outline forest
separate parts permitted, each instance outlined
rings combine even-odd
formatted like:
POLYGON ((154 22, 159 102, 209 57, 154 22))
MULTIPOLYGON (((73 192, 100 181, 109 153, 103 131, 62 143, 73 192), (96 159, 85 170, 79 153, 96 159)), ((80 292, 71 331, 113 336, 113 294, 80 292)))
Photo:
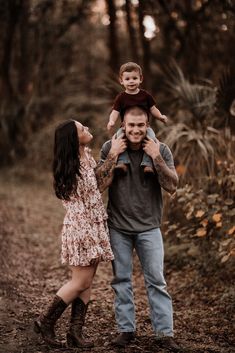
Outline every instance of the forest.
MULTIPOLYGON (((64 213, 61 204, 53 194, 52 179, 52 167, 54 132, 56 125, 68 119, 74 119, 89 127, 94 136, 91 146, 96 160, 99 161, 101 145, 111 137, 106 128, 114 97, 123 90, 118 79, 119 66, 131 60, 142 67, 144 80, 141 86, 153 95, 161 112, 169 118, 166 125, 152 119, 150 123, 158 139, 169 146, 173 154, 180 184, 173 198, 164 192, 164 217, 162 227, 165 249, 165 274, 175 310, 175 336, 188 352, 209 352, 228 353, 233 352, 235 341, 232 319, 234 314, 235 214, 235 5, 233 0, 13 0, 0 0, 0 238, 1 242, 0 255, 1 272, 0 283, 0 352, 18 353, 55 352, 60 350, 49 350, 32 331, 32 320, 38 314, 49 294, 53 293, 70 274, 59 262, 60 241, 59 236, 64 213)), ((116 352, 108 343, 116 331, 111 286, 112 268, 101 264, 96 275, 91 307, 86 330, 98 342, 92 352, 116 352)), ((138 338, 132 345, 124 350, 128 353, 154 352, 154 337, 150 324, 147 301, 140 266, 135 256, 134 281, 136 300, 138 338)), ((63 337, 66 316, 57 328, 63 337)), ((105 192, 104 203, 108 199, 105 192)))

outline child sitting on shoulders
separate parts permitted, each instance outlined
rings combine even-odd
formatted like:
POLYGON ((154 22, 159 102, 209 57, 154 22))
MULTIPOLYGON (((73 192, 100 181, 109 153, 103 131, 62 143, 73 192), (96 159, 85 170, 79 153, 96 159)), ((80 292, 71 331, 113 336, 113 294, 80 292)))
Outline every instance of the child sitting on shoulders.
MULTIPOLYGON (((142 108, 147 112, 149 117, 149 112, 156 119, 164 123, 168 120, 166 116, 161 114, 156 105, 154 98, 145 90, 139 88, 143 80, 143 76, 141 67, 137 64, 133 62, 127 62, 120 67, 119 74, 119 79, 120 83, 124 88, 125 90, 116 96, 109 119, 107 126, 107 130, 110 130, 115 124, 120 114, 120 117, 123 122, 124 113, 127 108, 134 106, 138 106, 142 108)), ((117 169, 125 173, 127 170, 127 166, 130 162, 127 151, 125 151, 119 156, 116 168, 117 169)), ((153 172, 153 166, 151 158, 144 152, 143 159, 141 165, 144 169, 144 173, 149 173, 153 172)), ((149 127, 147 130, 147 137, 155 140, 156 139, 154 131, 149 127)), ((117 133, 117 136, 121 136, 119 135, 124 131, 120 128, 117 133)))

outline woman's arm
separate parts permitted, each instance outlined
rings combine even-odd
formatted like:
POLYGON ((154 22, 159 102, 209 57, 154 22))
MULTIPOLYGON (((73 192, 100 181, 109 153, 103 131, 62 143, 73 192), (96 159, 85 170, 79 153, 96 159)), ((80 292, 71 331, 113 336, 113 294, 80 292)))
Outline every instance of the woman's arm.
POLYGON ((104 162, 99 163, 95 170, 95 172, 97 180, 98 187, 101 193, 104 192, 104 191, 112 182, 114 174, 114 169, 116 165, 117 160, 117 156, 109 152, 104 162))
POLYGON ((112 182, 114 175, 114 171, 118 157, 118 155, 125 151, 125 150, 127 146, 126 139, 122 137, 124 136, 117 137, 117 139, 114 135, 111 141, 111 147, 109 151, 104 151, 104 145, 101 151, 101 160, 95 170, 96 177, 99 190, 102 192, 108 187, 109 187, 112 182))

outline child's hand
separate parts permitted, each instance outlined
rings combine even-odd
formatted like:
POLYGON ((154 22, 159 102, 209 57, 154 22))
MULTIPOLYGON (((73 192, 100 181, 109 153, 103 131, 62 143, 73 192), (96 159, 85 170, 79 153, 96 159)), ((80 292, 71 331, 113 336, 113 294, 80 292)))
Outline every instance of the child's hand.
POLYGON ((162 116, 158 119, 161 121, 165 124, 167 123, 168 119, 166 115, 160 115, 162 116))
POLYGON ((107 130, 110 131, 115 124, 115 122, 111 121, 109 121, 107 125, 107 130))

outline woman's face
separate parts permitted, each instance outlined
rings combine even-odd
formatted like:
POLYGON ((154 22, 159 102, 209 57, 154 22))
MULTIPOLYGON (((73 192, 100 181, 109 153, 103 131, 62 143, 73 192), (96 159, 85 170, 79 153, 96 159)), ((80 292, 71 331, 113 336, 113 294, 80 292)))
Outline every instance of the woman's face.
POLYGON ((79 122, 75 121, 76 129, 77 127, 77 132, 79 140, 80 145, 85 145, 89 143, 93 138, 93 135, 89 132, 89 128, 85 126, 84 126, 79 122))

